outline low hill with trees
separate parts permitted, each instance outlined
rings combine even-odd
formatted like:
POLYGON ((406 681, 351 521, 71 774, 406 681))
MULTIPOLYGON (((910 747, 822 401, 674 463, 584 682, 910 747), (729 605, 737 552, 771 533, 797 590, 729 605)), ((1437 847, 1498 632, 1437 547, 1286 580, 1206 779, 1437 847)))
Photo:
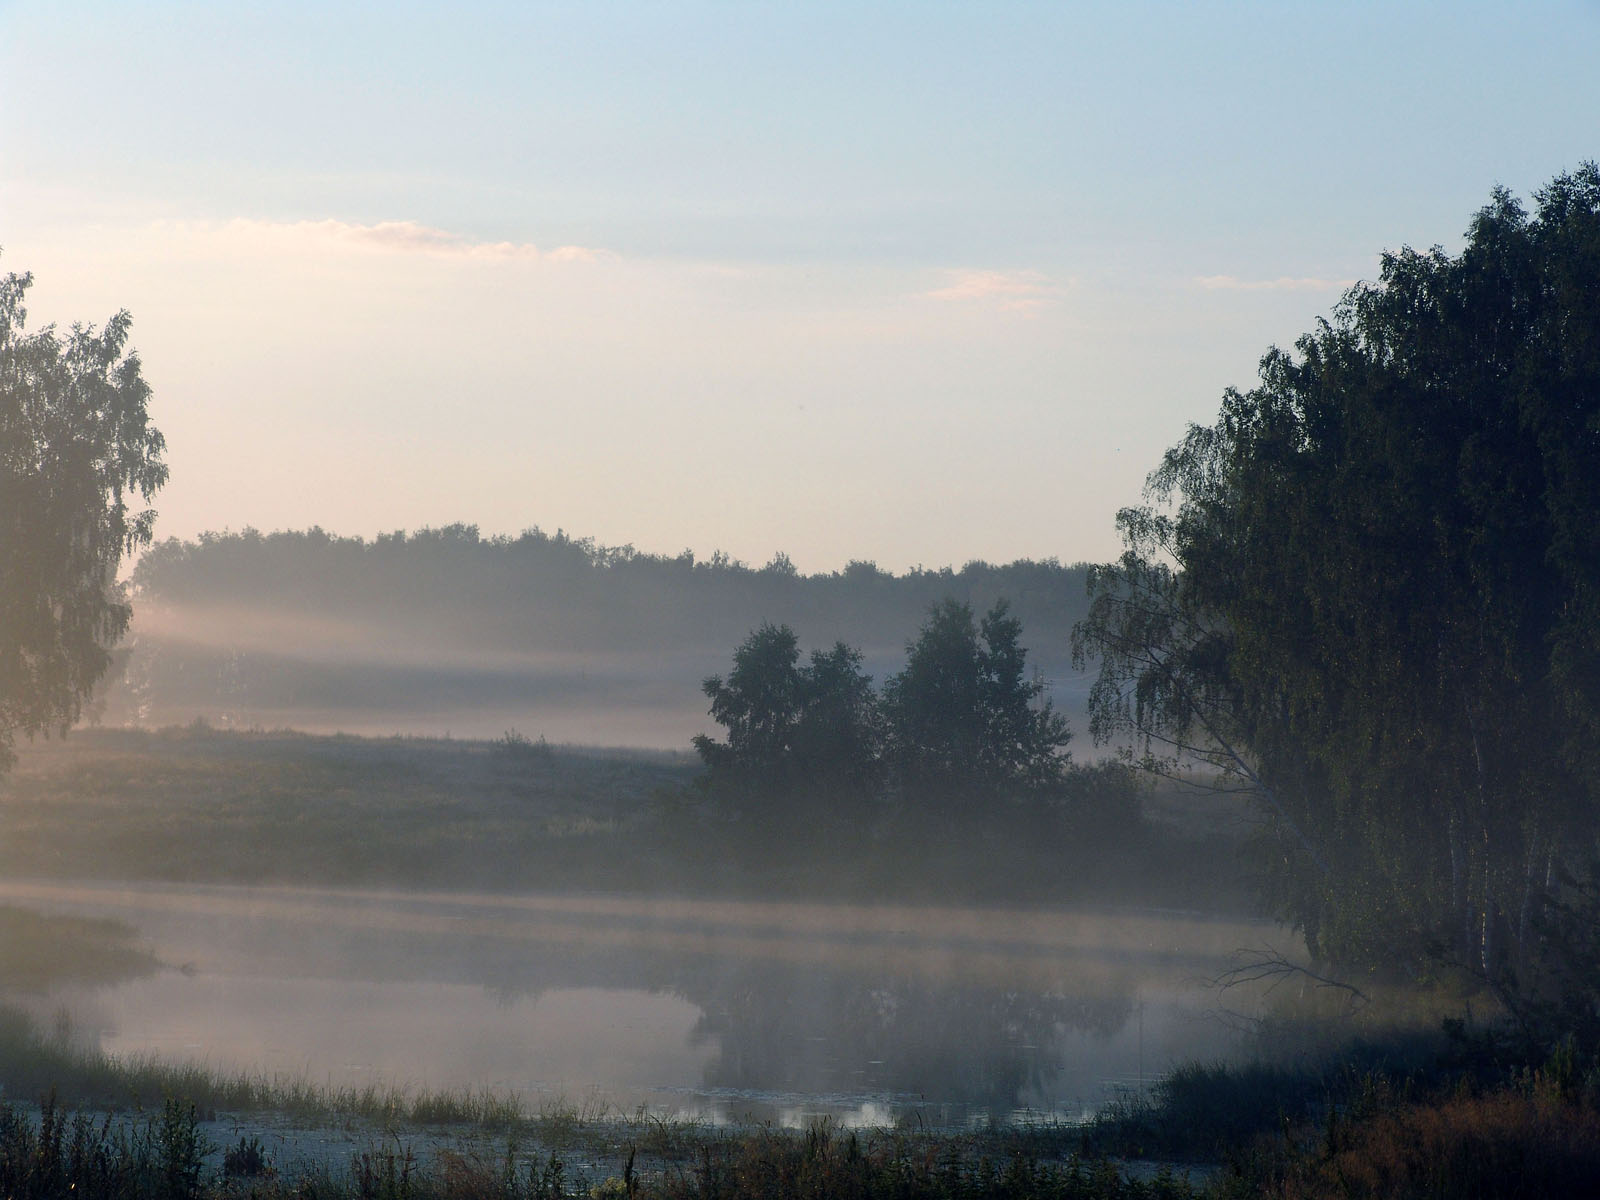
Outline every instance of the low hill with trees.
POLYGON ((106 724, 182 725, 200 716, 218 726, 496 736, 510 727, 555 741, 674 747, 711 728, 698 683, 721 668, 729 649, 764 622, 789 626, 810 644, 848 643, 859 648, 867 669, 882 678, 899 663, 905 640, 933 604, 948 598, 984 611, 1004 597, 1027 626, 1032 656, 1062 709, 1076 711, 1087 688, 1069 664, 1070 629, 1085 613, 1087 567, 1041 560, 894 574, 862 561, 830 573, 803 575, 782 554, 758 569, 719 554, 703 561, 688 552, 671 558, 534 529, 515 537, 485 537, 473 526, 457 525, 365 539, 308 531, 207 534, 192 542, 169 540, 147 550, 132 577, 136 626, 112 684, 102 691, 98 718, 106 724))

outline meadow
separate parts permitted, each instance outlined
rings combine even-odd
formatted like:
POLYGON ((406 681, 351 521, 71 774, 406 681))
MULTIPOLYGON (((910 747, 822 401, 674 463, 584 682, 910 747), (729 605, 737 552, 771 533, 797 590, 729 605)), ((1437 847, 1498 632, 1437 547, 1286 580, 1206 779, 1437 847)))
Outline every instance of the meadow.
MULTIPOLYGON (((495 742, 413 738, 370 739, 277 732, 231 732, 197 725, 160 731, 88 730, 28 745, 0 788, 0 806, 7 834, 0 842, 0 872, 17 877, 256 883, 500 887, 610 886, 623 880, 616 851, 649 822, 658 791, 685 784, 697 770, 688 754, 553 747, 514 735, 495 742)), ((627 879, 649 864, 630 862, 627 879)))
POLYGON ((899 823, 863 817, 823 830, 814 843, 728 836, 694 785, 701 768, 693 753, 550 744, 512 730, 494 740, 313 735, 289 731, 225 730, 198 723, 158 730, 92 728, 20 746, 19 762, 0 782, 0 874, 20 878, 669 894, 1046 902, 1083 899, 1239 913, 1252 903, 1235 867, 1249 827, 1237 802, 1152 792, 1132 824, 1073 813, 1045 823, 1007 821, 1005 812, 974 814, 966 838, 931 838, 915 813, 899 823))

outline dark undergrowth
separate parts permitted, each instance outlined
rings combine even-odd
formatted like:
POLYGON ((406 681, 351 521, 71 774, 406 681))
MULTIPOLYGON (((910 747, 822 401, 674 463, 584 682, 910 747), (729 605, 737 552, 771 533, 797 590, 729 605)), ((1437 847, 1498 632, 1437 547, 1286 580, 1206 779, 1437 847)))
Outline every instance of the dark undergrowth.
POLYGON ((1131 1098, 1112 1104, 1083 1129, 1083 1148, 1100 1154, 1212 1162, 1229 1160, 1260 1138, 1323 1120, 1327 1112, 1367 1111, 1378 1094, 1404 1103, 1487 1075, 1461 1060, 1442 1036, 1413 1032, 1346 1042, 1336 1049, 1291 1060, 1261 1060, 1231 1064, 1190 1062, 1178 1067, 1154 1085, 1147 1099, 1131 1098))
POLYGON ((1330 1109, 1319 1128, 1303 1127, 1276 1141, 1256 1145, 1217 1191, 1220 1196, 1272 1196, 1298 1200, 1368 1197, 1396 1200, 1471 1200, 1494 1197, 1594 1197, 1600 1178, 1600 1111, 1590 1104, 1543 1089, 1506 1085, 1487 1091, 1464 1085, 1455 1094, 1412 1103, 1381 1096, 1371 1107, 1344 1115, 1330 1109))
MULTIPOLYGON (((339 1200, 554 1200, 558 1197, 687 1200, 964 1197, 1093 1198, 1281 1197, 1285 1200, 1591 1196, 1600 1173, 1600 1071, 1561 1048, 1538 1068, 1504 1068, 1464 1053, 1426 1055, 1414 1045, 1412 1069, 1388 1072, 1379 1061, 1404 1062, 1406 1055, 1373 1042, 1320 1065, 1183 1068, 1162 1082, 1146 1102, 1121 1105, 1090 1125, 1002 1128, 974 1131, 842 1130, 825 1123, 800 1132, 761 1127, 732 1130, 625 1119, 598 1112, 501 1115, 502 1152, 465 1152, 408 1141, 430 1114, 465 1119, 467 1108, 375 1105, 374 1142, 343 1161, 282 1168, 256 1138, 225 1147, 208 1145, 199 1120, 207 1103, 271 1104, 271 1090, 237 1093, 198 1074, 140 1075, 126 1067, 118 1088, 165 1086, 166 1098, 145 1108, 69 1113, 51 1094, 38 1108, 0 1105, 0 1195, 10 1198, 206 1200, 234 1196, 339 1200)), ((301 1116, 331 1119, 338 1104, 359 1108, 349 1097, 307 1106, 301 1116)))
POLYGON ((968 1153, 962 1141, 839 1132, 826 1124, 795 1134, 766 1130, 730 1135, 707 1133, 688 1162, 639 1170, 631 1150, 617 1173, 594 1178, 550 1152, 523 1154, 511 1143, 502 1154, 482 1156, 443 1151, 420 1156, 399 1140, 352 1154, 348 1164, 281 1173, 257 1140, 244 1138, 220 1155, 204 1141, 194 1105, 168 1100, 159 1112, 133 1122, 66 1112, 50 1099, 37 1114, 0 1104, 0 1190, 10 1200, 192 1200, 245 1196, 268 1200, 546 1200, 579 1196, 594 1200, 731 1200, 745 1197, 778 1200, 915 1200, 921 1198, 1003 1197, 1024 1200, 1181 1200, 1203 1194, 1184 1178, 1167 1171, 1133 1178, 1110 1163, 968 1153))
POLYGON ((1226 1167, 1210 1181, 1207 1194, 1217 1197, 1265 1196, 1304 1200, 1359 1197, 1416 1200, 1504 1197, 1593 1197, 1600 1183, 1600 1062, 1584 1060, 1569 1044, 1558 1046, 1538 1067, 1514 1063, 1498 1051, 1494 1036, 1436 1038, 1415 1035, 1345 1045, 1339 1053, 1295 1064, 1188 1065, 1161 1081, 1148 1102, 1117 1105, 1084 1130, 1080 1153, 1220 1162, 1226 1167))

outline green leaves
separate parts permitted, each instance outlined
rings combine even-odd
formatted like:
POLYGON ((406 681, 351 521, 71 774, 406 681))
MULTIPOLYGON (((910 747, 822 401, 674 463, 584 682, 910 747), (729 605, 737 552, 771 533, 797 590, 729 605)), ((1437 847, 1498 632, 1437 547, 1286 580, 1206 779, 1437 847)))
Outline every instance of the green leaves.
POLYGON ((808 665, 801 665, 797 637, 789 627, 765 624, 756 630, 736 650, 730 676, 708 678, 702 687, 711 702, 710 715, 728 731, 726 743, 699 734, 693 741, 716 786, 734 791, 789 792, 799 790, 822 795, 871 792, 876 786, 882 765, 882 727, 870 678, 861 671, 861 653, 839 642, 829 651, 812 651, 808 665))
POLYGON ((0 280, 0 766, 9 756, 14 737, 70 727, 109 662, 109 649, 126 631, 130 614, 115 575, 122 556, 150 542, 155 513, 130 507, 135 498, 148 501, 165 481, 164 440, 148 419, 149 392, 137 356, 125 350, 131 319, 119 312, 99 331, 75 324, 64 338, 52 326, 27 334, 24 298, 32 276, 9 274, 0 280))

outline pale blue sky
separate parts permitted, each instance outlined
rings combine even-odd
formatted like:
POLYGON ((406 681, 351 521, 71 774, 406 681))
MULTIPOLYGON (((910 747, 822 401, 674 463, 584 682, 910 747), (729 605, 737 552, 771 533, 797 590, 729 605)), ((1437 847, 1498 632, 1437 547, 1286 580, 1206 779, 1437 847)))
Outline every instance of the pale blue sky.
POLYGON ((1016 557, 1103 558, 1116 551, 1112 517, 1188 421, 1210 419, 1223 386, 1249 384, 1261 351, 1306 329, 1389 246, 1454 245, 1497 181, 1522 194, 1600 151, 1600 4, 941 5, 937 4, 197 5, 0 5, 0 267, 36 272, 35 318, 96 320, 127 306, 172 449, 161 531, 320 525, 349 534, 462 520, 507 533, 535 523, 658 551, 725 549, 758 564, 783 548, 807 571, 869 557, 890 568, 1016 557))

